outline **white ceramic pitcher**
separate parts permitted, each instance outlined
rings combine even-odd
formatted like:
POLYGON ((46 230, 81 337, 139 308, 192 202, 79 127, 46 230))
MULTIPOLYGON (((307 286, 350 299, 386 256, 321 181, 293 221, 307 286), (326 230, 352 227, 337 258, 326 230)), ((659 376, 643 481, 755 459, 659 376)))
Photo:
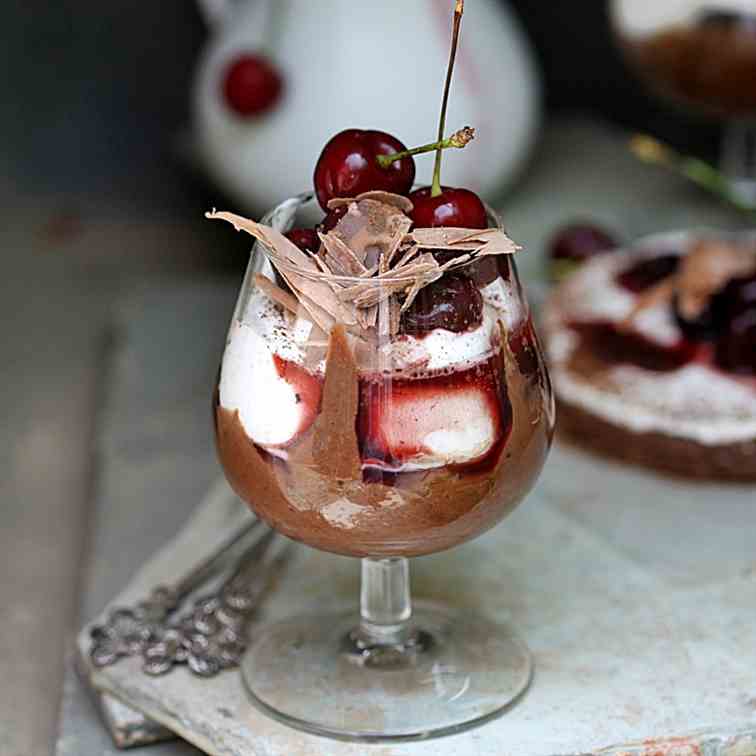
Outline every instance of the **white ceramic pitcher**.
MULTIPOLYGON (((410 147, 434 140, 450 42, 454 0, 198 0, 211 25, 211 37, 198 65, 193 97, 195 133, 203 163, 212 176, 243 208, 259 211, 311 185, 314 166, 321 149, 333 134, 350 127, 388 130, 410 147), (271 57, 286 77, 284 99, 269 113, 247 121, 230 112, 222 97, 222 78, 229 63, 242 53, 262 51, 271 57)), ((464 151, 446 151, 443 183, 473 188, 489 199, 503 189, 518 171, 533 144, 540 116, 540 87, 533 56, 516 18, 502 0, 468 0, 447 121, 449 133, 467 124, 477 128, 478 139, 464 151)), ((433 156, 418 157, 418 181, 430 182, 433 156)))

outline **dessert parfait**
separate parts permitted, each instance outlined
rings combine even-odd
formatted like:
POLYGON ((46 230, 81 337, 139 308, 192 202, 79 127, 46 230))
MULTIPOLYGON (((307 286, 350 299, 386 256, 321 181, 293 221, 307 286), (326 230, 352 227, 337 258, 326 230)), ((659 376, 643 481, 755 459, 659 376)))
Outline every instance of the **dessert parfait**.
POLYGON ((331 138, 314 167, 314 192, 287 200, 259 223, 226 212, 208 214, 252 235, 256 242, 223 357, 214 406, 218 453, 230 484, 258 515, 287 536, 326 551, 363 558, 360 614, 338 611, 292 619, 259 632, 242 665, 243 678, 255 704, 278 719, 316 733, 363 741, 419 738, 459 731, 505 711, 530 684, 532 665, 527 648, 507 626, 441 605, 411 607, 407 557, 437 552, 467 541, 499 522, 529 492, 545 461, 555 420, 551 387, 512 258, 518 248, 473 190, 443 186, 440 179, 442 150, 465 147, 475 135, 470 127, 444 138, 445 116, 464 2, 456 0, 453 38, 437 141, 408 151, 392 134, 352 128, 331 138), (432 186, 414 188, 416 154, 436 153, 432 186))
POLYGON ((623 460, 690 477, 756 481, 756 237, 750 234, 708 234, 685 233, 660 235, 614 253, 593 258, 555 290, 546 308, 544 320, 547 352, 559 405, 560 431, 590 447, 623 460))
POLYGON ((257 238, 264 256, 229 333, 217 392, 216 425, 219 455, 231 485, 273 528, 317 548, 353 556, 420 555, 457 545, 496 524, 528 491, 542 466, 548 448, 552 419, 547 383, 531 319, 509 259, 517 248, 500 228, 418 227, 413 224, 414 203, 409 197, 374 190, 351 198, 330 198, 327 209, 343 212, 331 230, 320 232, 304 250, 279 230, 225 213, 214 213, 257 238))
POLYGON ((627 58, 647 81, 664 95, 718 116, 731 117, 752 117, 756 112, 756 9, 750 0, 722 0, 718 2, 658 3, 654 5, 644 1, 621 0, 615 3, 615 23, 627 58))

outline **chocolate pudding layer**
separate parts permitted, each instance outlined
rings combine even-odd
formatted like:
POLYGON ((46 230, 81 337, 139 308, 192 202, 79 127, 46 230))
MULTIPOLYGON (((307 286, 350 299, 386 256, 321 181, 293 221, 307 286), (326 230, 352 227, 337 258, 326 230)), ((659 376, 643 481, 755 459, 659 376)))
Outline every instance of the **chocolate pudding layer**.
POLYGON ((330 334, 318 412, 311 425, 278 456, 252 442, 237 412, 216 405, 216 433, 219 456, 232 487, 260 517, 283 534, 321 550, 357 557, 417 556, 446 549, 479 535, 506 516, 531 488, 546 458, 553 424, 553 408, 548 380, 529 319, 507 337, 502 327, 495 354, 474 368, 445 375, 421 374, 403 378, 371 375, 358 372, 350 342, 343 328, 338 325, 330 334), (496 429, 495 440, 481 457, 461 464, 443 464, 425 469, 406 469, 384 450, 371 419, 375 410, 410 399, 423 402, 425 394, 434 390, 445 392, 463 391, 469 385, 489 396, 496 429))

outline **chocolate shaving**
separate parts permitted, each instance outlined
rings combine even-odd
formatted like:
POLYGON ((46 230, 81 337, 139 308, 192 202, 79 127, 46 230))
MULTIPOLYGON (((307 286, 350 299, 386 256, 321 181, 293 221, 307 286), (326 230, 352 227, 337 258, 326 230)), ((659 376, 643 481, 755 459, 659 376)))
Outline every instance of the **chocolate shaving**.
POLYGON ((417 296, 423 285, 422 283, 422 279, 418 278, 413 284, 404 302, 401 307, 400 314, 405 312, 414 302, 417 296))
POLYGON ((265 276, 259 273, 255 275, 255 286, 262 291, 270 298, 290 312, 296 315, 301 307, 296 297, 280 288, 275 283, 265 276))
POLYGON ((396 238, 401 231, 404 236, 411 226, 411 220, 400 210, 393 206, 369 198, 353 202, 348 211, 339 221, 336 226, 329 234, 339 237, 354 253, 358 260, 367 268, 382 262, 397 243, 396 238))
POLYGON ((319 471, 330 479, 352 480, 361 478, 362 470, 355 425, 358 407, 358 376, 353 353, 343 326, 337 324, 331 332, 328 350, 320 412, 313 428, 313 459, 319 471))
POLYGON ((394 336, 399 332, 402 309, 398 301, 394 296, 389 301, 389 327, 390 335, 394 336))
POLYGON ((411 212, 414 208, 413 203, 405 196, 378 190, 363 193, 354 198, 333 198, 327 204, 328 209, 335 209, 346 206, 364 199, 370 199, 375 200, 384 204, 393 206, 407 214, 411 212))
POLYGON ((468 229, 458 228, 432 228, 430 229, 415 229, 412 233, 413 242, 420 248, 427 249, 436 249, 452 251, 466 251, 471 252, 478 256, 497 254, 513 254, 520 249, 501 229, 485 229, 472 231, 468 229))
POLYGON ((319 236, 325 252, 322 259, 333 272, 340 273, 344 275, 361 276, 366 272, 366 268, 349 246, 336 234, 325 234, 320 233, 319 236))
POLYGON ((337 321, 328 311, 308 296, 302 291, 297 289, 293 283, 282 270, 281 274, 287 282, 302 306, 307 312, 314 323, 327 333, 333 328, 337 321))
POLYGON ((327 312, 331 319, 350 325, 356 323, 353 312, 348 308, 342 307, 331 288, 322 279, 323 275, 310 257, 303 252, 281 233, 269 227, 231 213, 214 211, 206 214, 207 218, 224 220, 230 223, 238 230, 245 231, 261 242, 268 251, 268 256, 297 296, 299 292, 306 298, 317 304, 319 308, 327 312))
POLYGON ((381 259, 381 272, 388 271, 397 252, 401 249, 408 232, 412 226, 412 222, 408 217, 402 221, 397 221, 396 226, 396 230, 393 237, 381 259))
POLYGON ((349 332, 362 338, 378 325, 383 333, 398 334, 400 315, 410 307, 421 289, 441 277, 445 271, 461 267, 482 256, 514 253, 519 249, 504 232, 496 228, 477 230, 455 228, 411 229, 412 221, 406 214, 412 210, 412 203, 405 197, 377 191, 364 193, 353 199, 333 199, 328 208, 349 207, 332 231, 319 235, 322 246, 315 257, 304 253, 278 231, 230 213, 207 212, 207 217, 221 219, 252 235, 262 244, 269 260, 291 289, 291 296, 267 279, 259 284, 261 289, 288 311, 295 311, 295 303, 305 309, 314 323, 327 335, 338 324, 344 325, 349 332), (456 253, 452 260, 440 265, 430 250, 447 250, 456 253))

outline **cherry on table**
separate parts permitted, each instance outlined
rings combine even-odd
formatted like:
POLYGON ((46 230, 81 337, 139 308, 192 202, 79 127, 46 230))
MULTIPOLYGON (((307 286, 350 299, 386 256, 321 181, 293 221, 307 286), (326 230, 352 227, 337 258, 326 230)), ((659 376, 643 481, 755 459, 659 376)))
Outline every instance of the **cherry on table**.
POLYGON ((380 190, 402 195, 408 194, 414 181, 416 169, 415 162, 411 156, 395 161, 385 168, 380 166, 376 159, 380 155, 392 155, 407 149, 398 139, 382 131, 354 129, 348 129, 334 136, 325 146, 318 160, 314 175, 314 187, 321 207, 326 211, 329 200, 339 197, 353 197, 367 191, 380 190))
POLYGON ((302 251, 311 254, 316 253, 320 247, 320 240, 315 229, 305 228, 294 228, 284 235, 302 251))
POLYGON ((231 110, 242 117, 258 116, 270 110, 280 99, 284 85, 283 77, 270 60, 259 54, 244 54, 233 60, 226 69, 223 81, 223 91, 226 103, 231 110))
POLYGON ((549 243, 549 255, 552 260, 563 260, 581 263, 594 256, 608 251, 617 247, 617 243, 613 235, 606 230, 592 223, 576 222, 563 227, 556 232, 549 243))
POLYGON ((431 187, 426 187, 410 193, 410 198, 414 206, 411 216, 416 227, 421 228, 446 227, 453 227, 477 229, 483 229, 488 227, 488 220, 485 207, 478 195, 468 189, 443 187, 440 195, 433 197, 431 187))

